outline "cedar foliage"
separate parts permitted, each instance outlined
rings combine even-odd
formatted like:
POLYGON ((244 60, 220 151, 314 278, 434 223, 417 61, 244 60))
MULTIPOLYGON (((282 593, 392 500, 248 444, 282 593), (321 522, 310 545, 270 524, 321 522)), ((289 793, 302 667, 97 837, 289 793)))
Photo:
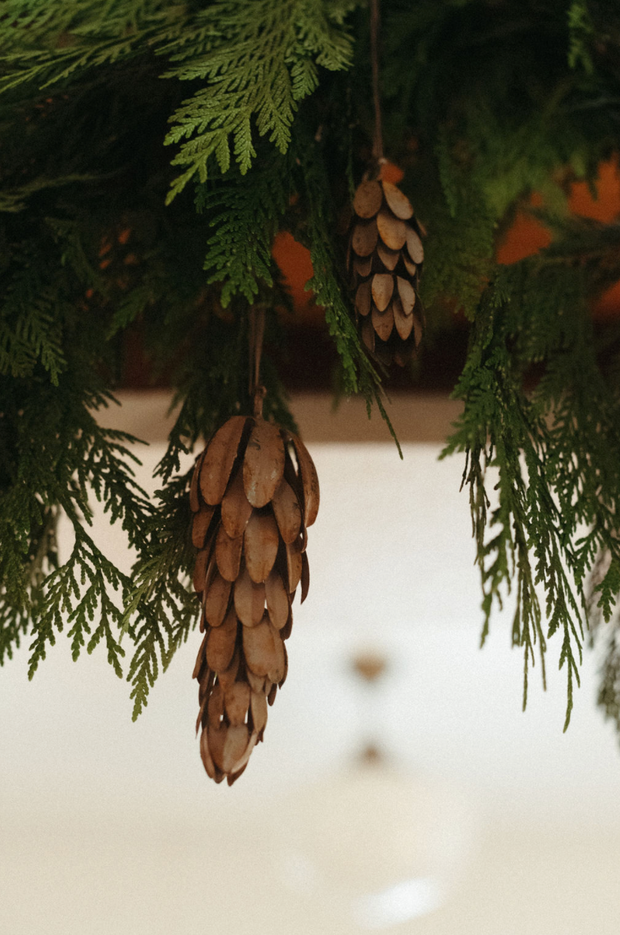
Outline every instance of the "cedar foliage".
MULTIPOLYGON (((4 0, 0 25, 0 662, 28 638, 33 672, 64 627, 75 657, 102 642, 119 676, 124 652, 132 646, 127 672, 138 715, 158 674, 197 623, 197 605, 188 588, 194 554, 189 537, 188 475, 181 472, 181 457, 234 412, 246 412, 248 307, 258 302, 266 309, 268 346, 282 342, 281 313, 291 306, 270 253, 275 232, 287 229, 312 252, 314 292, 341 360, 341 385, 384 411, 380 372, 359 345, 344 270, 341 216, 371 156, 373 125, 367 4, 353 0, 107 0, 4 0), (165 373, 175 388, 178 413, 166 455, 156 471, 162 487, 154 503, 134 484, 129 437, 101 428, 122 368, 125 341, 139 328, 155 372, 165 373), (113 521, 121 522, 138 557, 129 577, 101 553, 89 532, 93 492, 113 521), (72 525, 75 544, 61 564, 54 540, 60 514, 72 525)), ((591 301, 620 276, 620 225, 570 219, 566 197, 572 180, 594 180, 598 163, 618 150, 620 118, 620 14, 613 0, 383 0, 381 73, 386 153, 406 170, 402 186, 429 232, 422 290, 430 328, 446 327, 451 308, 471 321, 467 362, 455 391, 465 408, 444 453, 463 452, 482 587, 485 636, 493 608, 512 588, 516 598, 511 641, 524 651, 525 673, 552 640, 568 681, 567 723, 587 630, 608 643, 599 701, 620 730, 620 620, 615 609, 620 588, 620 410, 617 330, 593 328, 591 301), (555 235, 550 248, 509 268, 495 263, 495 246, 534 190, 543 195, 544 219, 555 235)), ((293 427, 276 369, 265 360, 266 415, 293 427)))

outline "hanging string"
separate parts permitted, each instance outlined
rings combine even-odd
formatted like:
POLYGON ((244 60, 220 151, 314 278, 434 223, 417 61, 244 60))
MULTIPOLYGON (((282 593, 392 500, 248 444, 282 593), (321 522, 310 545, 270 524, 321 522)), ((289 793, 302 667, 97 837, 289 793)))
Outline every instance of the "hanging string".
POLYGON ((251 306, 249 313, 249 394, 253 401, 253 415, 258 418, 262 417, 263 401, 266 394, 266 388, 260 384, 260 367, 263 344, 265 323, 265 311, 263 306, 251 306))
POLYGON ((380 19, 379 0, 371 0, 370 7, 370 38, 374 113, 375 119, 373 146, 373 159, 379 166, 386 161, 383 152, 382 121, 379 86, 379 45, 380 19))

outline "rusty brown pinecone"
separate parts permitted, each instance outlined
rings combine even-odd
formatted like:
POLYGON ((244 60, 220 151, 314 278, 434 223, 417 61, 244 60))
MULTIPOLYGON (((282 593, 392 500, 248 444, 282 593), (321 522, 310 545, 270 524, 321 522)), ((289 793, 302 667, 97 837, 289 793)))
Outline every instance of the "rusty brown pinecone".
POLYGON ((193 512, 192 539, 198 550, 194 573, 194 586, 202 601, 201 629, 205 633, 193 673, 199 682, 199 712, 196 729, 201 728, 200 751, 206 771, 217 783, 226 778, 230 785, 242 774, 256 743, 262 740, 267 718, 267 703, 272 704, 287 675, 287 655, 284 643, 292 629, 291 603, 300 582, 302 603, 309 586, 309 568, 306 553, 307 527, 315 521, 319 504, 319 484, 313 461, 299 438, 260 417, 233 416, 213 436, 196 464, 190 490, 190 504, 193 512))
POLYGON ((423 333, 424 316, 418 293, 418 284, 424 256, 421 225, 416 221, 411 203, 395 184, 382 180, 364 180, 356 190, 353 202, 353 215, 350 228, 347 265, 353 289, 356 315, 362 339, 367 348, 384 363, 391 363, 392 359, 401 366, 406 364, 419 345, 423 333))

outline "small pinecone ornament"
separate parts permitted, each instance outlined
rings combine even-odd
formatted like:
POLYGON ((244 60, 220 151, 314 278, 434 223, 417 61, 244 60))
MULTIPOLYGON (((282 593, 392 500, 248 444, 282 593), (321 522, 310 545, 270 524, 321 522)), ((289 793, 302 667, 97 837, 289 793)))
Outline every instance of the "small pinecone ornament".
POLYGON ((198 551, 194 573, 194 586, 202 601, 201 631, 205 633, 193 673, 199 684, 199 712, 196 729, 201 728, 200 751, 207 774, 219 784, 225 777, 230 785, 243 773, 255 744, 262 740, 267 720, 267 703, 272 704, 287 675, 287 655, 284 643, 292 629, 291 603, 300 582, 302 603, 309 586, 309 568, 306 553, 306 528, 316 520, 319 503, 319 483, 313 461, 300 439, 258 415, 250 417, 233 416, 214 434, 196 464, 190 490, 190 504, 193 512, 192 539, 198 551))
POLYGON ((424 324, 424 315, 418 292, 418 286, 424 255, 421 237, 425 232, 415 218, 411 203, 395 184, 380 179, 363 181, 355 192, 347 258, 347 265, 354 293, 356 316, 364 344, 382 363, 389 364, 393 360, 402 367, 408 362, 420 343, 424 324))

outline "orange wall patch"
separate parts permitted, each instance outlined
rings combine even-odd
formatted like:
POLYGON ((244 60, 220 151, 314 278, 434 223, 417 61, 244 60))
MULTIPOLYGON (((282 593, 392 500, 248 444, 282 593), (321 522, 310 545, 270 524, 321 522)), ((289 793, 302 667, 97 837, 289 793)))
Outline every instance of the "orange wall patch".
POLYGON ((306 282, 313 277, 313 270, 309 250, 304 246, 296 241, 289 232, 281 231, 275 237, 272 249, 272 254, 282 273, 292 298, 297 313, 304 322, 320 317, 320 309, 317 313, 314 303, 313 292, 305 290, 306 282))

